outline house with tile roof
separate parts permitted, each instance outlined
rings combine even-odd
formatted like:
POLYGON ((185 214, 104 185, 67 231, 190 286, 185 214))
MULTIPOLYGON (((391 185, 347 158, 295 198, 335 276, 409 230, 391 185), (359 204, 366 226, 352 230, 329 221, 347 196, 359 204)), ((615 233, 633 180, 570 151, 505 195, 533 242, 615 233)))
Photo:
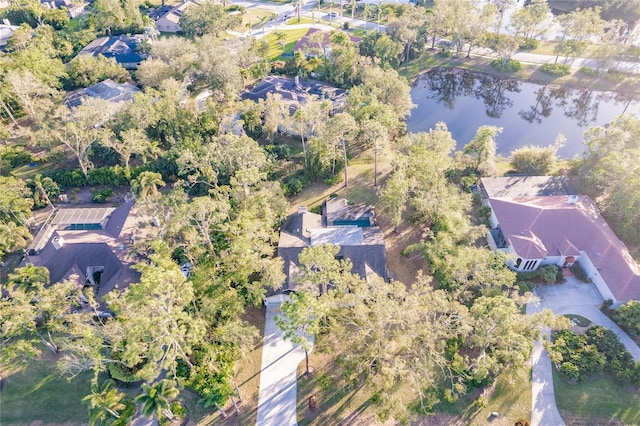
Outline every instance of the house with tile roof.
POLYGON ((588 276, 596 286, 604 299, 610 299, 617 303, 633 299, 640 300, 640 268, 630 254, 626 246, 614 233, 600 214, 599 209, 589 197, 582 195, 567 195, 533 196, 526 195, 510 197, 490 197, 485 201, 491 209, 490 223, 491 228, 487 236, 488 244, 492 250, 500 250, 510 256, 510 266, 516 271, 532 271, 543 265, 557 265, 561 267, 568 267, 578 260, 588 276))
POLYGON ((337 258, 350 260, 352 264, 352 273, 356 274, 365 279, 381 278, 386 281, 390 278, 387 266, 386 248, 382 232, 378 227, 369 222, 369 217, 373 217, 371 212, 366 212, 353 205, 363 215, 356 217, 354 222, 341 224, 327 224, 327 205, 332 213, 331 218, 335 221, 348 221, 354 219, 352 216, 337 217, 335 205, 347 205, 344 198, 337 197, 327 200, 323 205, 323 213, 319 214, 309 212, 306 207, 300 207, 296 213, 288 216, 281 228, 278 250, 278 255, 284 262, 285 283, 279 293, 289 293, 296 290, 296 281, 300 266, 298 257, 304 248, 332 244, 340 247, 337 258), (366 217, 366 222, 362 220, 356 221, 366 217))
POLYGON ((62 207, 54 210, 31 244, 21 266, 28 264, 49 269, 51 284, 66 280, 71 280, 84 287, 93 287, 98 299, 115 289, 123 289, 134 283, 139 281, 140 274, 131 268, 137 261, 130 249, 138 219, 132 213, 136 201, 128 198, 123 204, 117 207, 66 208, 62 207))
POLYGON ((96 56, 101 55, 107 58, 114 58, 116 62, 124 67, 125 69, 132 70, 136 69, 140 64, 148 55, 139 52, 139 47, 142 40, 142 35, 132 37, 121 35, 113 37, 100 37, 94 40, 81 50, 76 57, 88 55, 89 56, 96 56))

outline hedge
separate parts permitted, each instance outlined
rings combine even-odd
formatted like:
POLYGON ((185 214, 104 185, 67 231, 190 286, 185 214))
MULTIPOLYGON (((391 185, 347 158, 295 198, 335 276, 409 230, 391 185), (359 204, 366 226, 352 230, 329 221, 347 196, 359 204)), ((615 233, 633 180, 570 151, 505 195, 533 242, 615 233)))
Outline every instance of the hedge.
POLYGON ((77 187, 104 185, 123 186, 128 186, 130 183, 130 179, 134 179, 142 172, 148 169, 146 166, 136 166, 131 168, 128 177, 125 168, 117 165, 115 166, 105 167, 90 169, 86 178, 80 169, 65 169, 46 174, 46 177, 50 177, 63 189, 67 189, 77 187))

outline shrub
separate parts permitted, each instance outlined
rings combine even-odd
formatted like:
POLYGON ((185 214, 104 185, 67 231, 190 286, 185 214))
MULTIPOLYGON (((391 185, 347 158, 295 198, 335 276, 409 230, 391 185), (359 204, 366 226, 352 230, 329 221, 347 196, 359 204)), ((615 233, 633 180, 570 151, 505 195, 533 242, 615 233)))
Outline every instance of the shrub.
POLYGON ((444 57, 446 58, 451 57, 452 54, 450 49, 442 48, 438 53, 439 56, 444 57))
POLYGON ((556 149, 554 146, 544 147, 527 145, 512 151, 510 161, 511 167, 519 173, 530 175, 538 175, 543 176, 548 174, 554 166, 556 162, 556 149))
POLYGON ((34 160, 31 154, 21 146, 5 146, 0 151, 0 158, 8 163, 13 168, 19 167, 30 163, 34 160))
POLYGON ((241 5, 235 4, 231 4, 233 5, 228 6, 226 10, 229 12, 238 11, 239 11, 243 14, 247 12, 245 12, 245 7, 241 5))
POLYGON ((575 261, 571 267, 570 269, 576 278, 577 279, 581 282, 587 283, 591 281, 590 280, 579 262, 580 261, 575 261))
POLYGON ((625 74, 615 69, 609 69, 605 75, 606 78, 611 81, 616 82, 620 82, 626 78, 625 74))
POLYGON ((179 419, 184 419, 187 413, 187 410, 185 406, 181 403, 177 401, 175 401, 171 403, 170 408, 171 411, 174 416, 175 417, 179 419))
POLYGON ((564 76, 570 74, 570 66, 566 64, 545 64, 541 66, 540 70, 545 73, 554 76, 564 76))
POLYGON ((599 71, 596 69, 591 68, 586 66, 584 66, 579 69, 579 71, 580 73, 590 77, 598 77, 599 75, 599 71))
POLYGON ((505 61, 498 59, 491 61, 491 66, 497 71, 503 73, 513 73, 521 70, 521 64, 518 60, 509 59, 505 61))
POLYGON ((518 281, 527 281, 542 282, 550 284, 562 282, 563 278, 561 269, 556 265, 544 265, 533 271, 527 271, 517 272, 517 277, 518 281))
POLYGON ((618 324, 624 328, 630 334, 637 337, 640 333, 640 302, 634 300, 630 300, 621 306, 614 314, 614 318, 618 324))
POLYGON ((526 40, 519 46, 520 50, 535 50, 538 46, 538 41, 535 39, 531 38, 531 39, 526 40))
POLYGON ((631 355, 626 348, 620 341, 618 337, 610 330, 602 326, 596 326, 588 329, 585 334, 588 343, 596 346, 598 350, 606 359, 606 370, 614 374, 617 380, 623 382, 627 382, 632 381, 635 373, 635 363, 631 355))
POLYGON ((92 198, 92 202, 100 203, 104 203, 108 201, 109 197, 113 194, 113 190, 108 187, 107 187, 99 189, 97 188, 91 188, 92 198))
POLYGON ((549 353, 550 357, 560 372, 566 375, 573 380, 580 381, 590 374, 603 371, 606 363, 606 358, 603 354, 599 352, 596 346, 588 341, 585 335, 579 335, 569 330, 562 330, 555 333, 553 343, 545 345, 549 353))
POLYGON ((344 22, 343 27, 344 30, 349 30, 350 28, 350 23, 348 22, 344 22))
POLYGON ((130 368, 119 362, 112 362, 108 364, 108 370, 110 375, 112 379, 125 383, 133 383, 139 380, 135 377, 136 370, 130 368))

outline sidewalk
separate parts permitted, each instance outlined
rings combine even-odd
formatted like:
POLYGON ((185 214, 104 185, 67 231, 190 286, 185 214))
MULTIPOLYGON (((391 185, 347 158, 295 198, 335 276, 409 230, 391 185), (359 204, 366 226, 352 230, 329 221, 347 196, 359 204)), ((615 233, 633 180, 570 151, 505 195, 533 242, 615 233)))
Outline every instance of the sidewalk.
POLYGON ((280 314, 280 302, 267 303, 260 380, 258 408, 256 426, 297 426, 297 367, 305 358, 304 350, 283 339, 283 332, 276 326, 275 317, 280 314))

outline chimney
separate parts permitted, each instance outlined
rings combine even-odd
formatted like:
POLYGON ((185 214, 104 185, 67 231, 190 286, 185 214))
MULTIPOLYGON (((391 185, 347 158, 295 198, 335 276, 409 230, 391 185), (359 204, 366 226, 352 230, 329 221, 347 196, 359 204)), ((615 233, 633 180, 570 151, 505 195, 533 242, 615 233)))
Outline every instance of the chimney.
POLYGON ((63 247, 64 243, 64 239, 62 237, 58 236, 57 236, 53 238, 52 243, 55 249, 58 250, 63 247))
POLYGON ((299 206, 298 209, 298 213, 301 214, 307 213, 307 206, 299 206))
POLYGON ((576 204, 579 198, 577 195, 570 195, 568 198, 568 204, 576 204))

